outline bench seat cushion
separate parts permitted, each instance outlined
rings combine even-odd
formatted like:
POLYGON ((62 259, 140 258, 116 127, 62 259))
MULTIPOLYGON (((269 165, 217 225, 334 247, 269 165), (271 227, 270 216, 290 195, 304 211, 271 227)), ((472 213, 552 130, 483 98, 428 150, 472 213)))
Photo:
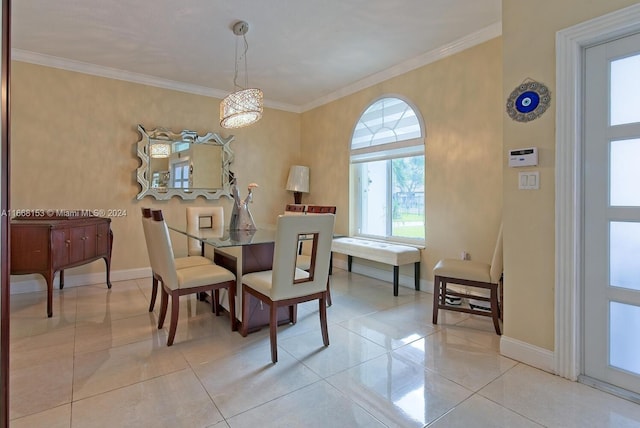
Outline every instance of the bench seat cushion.
POLYGON ((412 263, 420 262, 420 251, 414 247, 358 238, 343 237, 333 239, 332 247, 332 251, 335 252, 369 260, 396 266, 412 263))

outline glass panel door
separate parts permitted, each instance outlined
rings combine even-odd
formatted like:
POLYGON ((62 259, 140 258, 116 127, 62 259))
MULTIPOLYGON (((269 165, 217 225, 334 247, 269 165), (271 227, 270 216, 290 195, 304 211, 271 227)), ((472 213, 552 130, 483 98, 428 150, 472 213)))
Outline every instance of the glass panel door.
POLYGON ((586 49, 585 95, 584 198, 584 324, 583 328, 584 358, 584 375, 597 382, 615 386, 635 394, 640 394, 640 145, 640 78, 640 35, 637 34, 586 49))

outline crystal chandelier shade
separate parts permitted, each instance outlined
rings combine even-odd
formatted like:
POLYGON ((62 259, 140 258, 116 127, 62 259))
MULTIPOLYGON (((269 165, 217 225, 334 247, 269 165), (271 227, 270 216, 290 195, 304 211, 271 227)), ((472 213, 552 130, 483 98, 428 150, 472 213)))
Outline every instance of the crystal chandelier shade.
POLYGON ((221 126, 224 128, 238 128, 246 126, 256 122, 262 117, 263 109, 263 94, 262 90, 254 88, 249 88, 236 91, 223 99, 220 105, 221 126))
POLYGON ((155 158, 169 158, 171 151, 171 145, 168 143, 161 143, 155 142, 150 145, 150 157, 155 158))
POLYGON ((236 39, 235 69, 234 76, 234 92, 230 94, 221 101, 220 106, 220 125, 224 128, 231 129, 244 127, 252 124, 261 119, 263 112, 263 94, 262 90, 255 88, 248 88, 247 54, 248 48, 246 37, 249 27, 245 21, 237 21, 233 27, 233 33, 237 36, 242 36, 244 43, 244 51, 238 59, 238 45, 236 39), (244 64, 245 88, 240 87, 237 82, 238 74, 238 65, 240 60, 244 60, 244 64))

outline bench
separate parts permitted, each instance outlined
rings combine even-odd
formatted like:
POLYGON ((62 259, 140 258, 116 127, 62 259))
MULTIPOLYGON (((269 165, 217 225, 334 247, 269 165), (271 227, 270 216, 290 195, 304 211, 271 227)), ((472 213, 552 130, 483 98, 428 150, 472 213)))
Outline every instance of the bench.
POLYGON ((339 238, 334 238, 332 244, 332 252, 344 254, 348 255, 348 271, 351 272, 353 257, 356 257, 386 264, 393 265, 393 288, 394 296, 398 296, 399 270, 399 266, 411 263, 414 263, 415 290, 420 290, 420 252, 417 248, 406 245, 392 244, 385 242, 371 240, 359 238, 343 237, 339 238))

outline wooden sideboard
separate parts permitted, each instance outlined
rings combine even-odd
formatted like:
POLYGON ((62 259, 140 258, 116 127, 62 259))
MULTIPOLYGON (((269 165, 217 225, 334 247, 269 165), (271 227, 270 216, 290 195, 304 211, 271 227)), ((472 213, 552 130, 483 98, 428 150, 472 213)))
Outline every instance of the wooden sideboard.
POLYGON ((111 288, 110 275, 111 254, 113 239, 113 234, 110 227, 111 218, 80 216, 60 216, 12 218, 10 227, 11 243, 11 268, 10 273, 14 275, 39 273, 45 278, 47 285, 47 316, 52 318, 52 305, 53 283, 55 273, 60 271, 60 290, 64 285, 64 269, 82 265, 100 259, 104 259, 106 264, 106 280, 108 288, 111 288))

